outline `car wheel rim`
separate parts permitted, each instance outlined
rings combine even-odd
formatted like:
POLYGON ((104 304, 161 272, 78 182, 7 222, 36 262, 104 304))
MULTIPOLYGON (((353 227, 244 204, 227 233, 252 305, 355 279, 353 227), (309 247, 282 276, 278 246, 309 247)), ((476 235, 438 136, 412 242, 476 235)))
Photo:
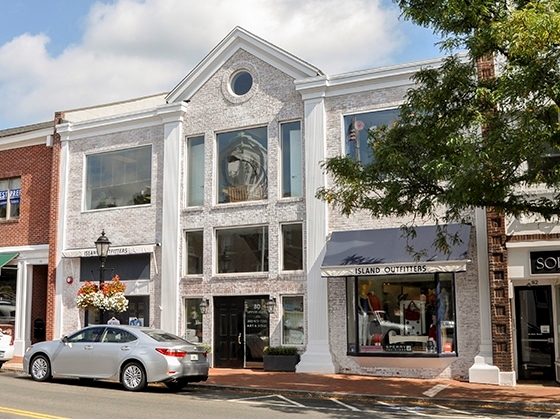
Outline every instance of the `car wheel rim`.
POLYGON ((46 361, 42 358, 38 358, 40 359, 35 360, 33 364, 33 376, 39 379, 41 379, 45 377, 47 372, 47 365, 46 361))
POLYGON ((138 366, 134 365, 125 369, 124 376, 124 382, 128 388, 136 388, 141 384, 142 380, 142 371, 138 366))

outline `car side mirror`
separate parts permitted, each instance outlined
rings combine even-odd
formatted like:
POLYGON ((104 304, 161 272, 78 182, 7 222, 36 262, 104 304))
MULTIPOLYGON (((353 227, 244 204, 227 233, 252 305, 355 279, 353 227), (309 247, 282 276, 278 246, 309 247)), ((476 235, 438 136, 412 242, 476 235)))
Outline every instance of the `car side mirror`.
POLYGON ((64 344, 68 343, 68 336, 63 336, 61 340, 63 344, 64 342, 64 344))

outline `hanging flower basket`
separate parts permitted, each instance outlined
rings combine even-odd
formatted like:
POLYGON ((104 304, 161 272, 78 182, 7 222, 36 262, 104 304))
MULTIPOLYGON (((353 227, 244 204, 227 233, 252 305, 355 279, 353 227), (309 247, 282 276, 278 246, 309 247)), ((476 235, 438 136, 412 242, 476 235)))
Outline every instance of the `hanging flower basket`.
POLYGON ((115 275, 110 282, 104 283, 101 288, 96 284, 90 281, 86 281, 82 287, 78 291, 76 301, 77 307, 81 309, 92 309, 96 308, 102 310, 118 312, 123 312, 127 310, 128 306, 128 299, 123 295, 126 289, 126 285, 120 281, 119 275, 115 275))

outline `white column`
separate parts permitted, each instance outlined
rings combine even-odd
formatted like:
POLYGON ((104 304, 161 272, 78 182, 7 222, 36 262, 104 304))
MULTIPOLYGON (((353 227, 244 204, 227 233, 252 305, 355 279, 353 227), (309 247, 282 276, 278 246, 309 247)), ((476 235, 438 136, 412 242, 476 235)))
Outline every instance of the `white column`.
POLYGON ((182 154, 182 122, 183 118, 175 114, 164 117, 164 149, 163 182, 162 224, 161 239, 162 246, 161 275, 161 299, 158 304, 161 309, 161 328, 172 333, 178 334, 179 304, 179 282, 181 277, 180 268, 181 235, 180 226, 180 207, 181 203, 180 194, 180 173, 182 154))
POLYGON ((484 357, 487 363, 492 364, 492 336, 491 313, 490 288, 488 252, 488 244, 487 221, 485 209, 476 209, 476 238, 479 282, 480 323, 481 342, 479 355, 484 357))
POLYGON ((323 98, 305 100, 305 143, 306 225, 307 250, 306 257, 307 281, 307 345, 306 350, 296 368, 296 372, 337 373, 329 347, 328 324, 328 308, 327 279, 321 276, 320 266, 323 258, 327 232, 327 205, 315 197, 316 190, 325 184, 324 175, 319 164, 325 159, 326 151, 325 107, 323 98))

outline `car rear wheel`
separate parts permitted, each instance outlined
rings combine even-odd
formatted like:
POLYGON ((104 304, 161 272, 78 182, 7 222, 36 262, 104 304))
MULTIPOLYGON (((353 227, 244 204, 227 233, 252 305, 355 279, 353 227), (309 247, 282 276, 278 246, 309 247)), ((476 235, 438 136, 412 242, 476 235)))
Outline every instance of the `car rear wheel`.
POLYGON ((50 380, 52 376, 51 372, 51 368, 49 359, 44 355, 37 355, 31 360, 30 369, 30 374, 33 380, 42 382, 50 380))
POLYGON ((174 380, 163 383, 167 386, 167 388, 173 391, 179 391, 183 389, 183 388, 187 386, 188 382, 187 380, 179 378, 174 380))
POLYGON ((126 390, 133 391, 140 391, 144 389, 147 384, 147 380, 145 372, 143 368, 138 362, 133 362, 126 365, 123 369, 121 375, 121 383, 126 390))

